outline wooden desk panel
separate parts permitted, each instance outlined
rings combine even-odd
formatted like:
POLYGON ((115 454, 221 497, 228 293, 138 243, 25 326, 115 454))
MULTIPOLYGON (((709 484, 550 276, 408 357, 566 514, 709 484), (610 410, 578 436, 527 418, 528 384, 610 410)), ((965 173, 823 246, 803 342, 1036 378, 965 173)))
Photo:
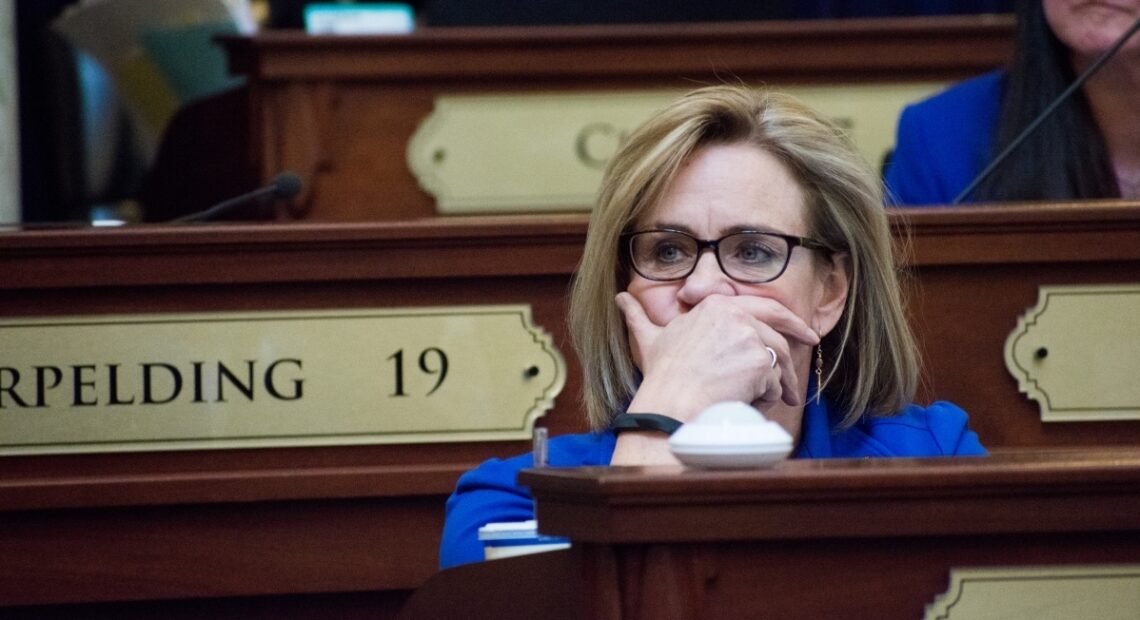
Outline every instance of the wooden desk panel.
POLYGON ((1135 563, 1140 556, 1140 544, 1135 533, 1046 533, 1035 535, 993 535, 962 537, 906 537, 883 539, 776 540, 687 543, 599 545, 583 543, 566 550, 460 566, 437 573, 409 598, 399 617, 404 620, 484 616, 501 620, 610 620, 718 620, 724 618, 777 618, 784 620, 922 618, 924 607, 948 589, 950 568, 1135 563))
POLYGON ((983 207, 903 209, 894 213, 897 226, 910 229, 910 260, 914 280, 911 292, 913 324, 920 338, 925 364, 923 393, 929 398, 952 400, 971 412, 971 423, 986 445, 996 449, 1048 446, 1094 446, 1109 444, 1140 444, 1140 422, 1041 423, 1037 403, 1026 399, 1004 365, 1003 344, 1023 313, 1037 305, 1039 286, 1140 282, 1140 212, 1134 204, 1103 201, 1073 204, 1032 204, 983 207))
MULTIPOLYGON (((410 591, 434 573, 444 502, 460 474, 486 458, 524 452, 529 442, 470 443, 4 457, 0 470, 0 605, 35 616, 40 605, 64 605, 70 617, 145 616, 160 608, 162 615, 200 608, 245 618, 246 602, 297 617, 375 591, 383 594, 344 609, 342 617, 390 617, 410 591), (67 604, 107 603, 74 610, 67 604)), ((0 236, 2 316, 320 309, 523 303, 532 305, 535 323, 550 332, 568 361, 568 378, 556 410, 542 419, 552 433, 580 432, 586 427, 574 404, 581 377, 564 330, 564 294, 582 247, 585 219, 556 217, 464 219, 378 225, 260 225, 28 231, 0 236)))

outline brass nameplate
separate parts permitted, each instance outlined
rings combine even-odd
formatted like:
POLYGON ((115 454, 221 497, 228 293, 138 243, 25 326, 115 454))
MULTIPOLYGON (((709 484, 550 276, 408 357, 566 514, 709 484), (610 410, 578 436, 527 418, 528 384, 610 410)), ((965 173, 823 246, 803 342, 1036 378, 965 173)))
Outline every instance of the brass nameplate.
POLYGON ((952 569, 949 589, 927 606, 925 620, 1002 620, 1006 619, 1065 620, 1084 618, 1103 620, 1133 620, 1140 617, 1140 565, 1120 566, 1072 566, 969 569, 952 569))
MULTIPOLYGON (((682 92, 673 89, 635 92, 442 96, 436 99, 433 113, 424 120, 408 144, 407 161, 422 188, 435 197, 439 213, 588 210, 592 207, 604 167, 628 133, 682 92)), ((877 167, 893 145, 896 121, 903 106, 943 88, 941 83, 878 84, 782 87, 777 89, 797 96, 845 128, 868 161, 877 167)))
POLYGON ((1007 338, 1004 350, 1006 367, 1018 383, 1019 390, 1039 404, 1042 422, 1125 420, 1140 420, 1140 384, 1135 377, 1140 361, 1140 284, 1119 285, 1040 286, 1037 305, 1027 311, 1007 338))
POLYGON ((550 408, 565 382, 565 363, 548 333, 533 324, 529 305, 391 309, 16 319, 0 320, 0 454, 18 454, 433 442, 529 439, 535 419, 550 408))

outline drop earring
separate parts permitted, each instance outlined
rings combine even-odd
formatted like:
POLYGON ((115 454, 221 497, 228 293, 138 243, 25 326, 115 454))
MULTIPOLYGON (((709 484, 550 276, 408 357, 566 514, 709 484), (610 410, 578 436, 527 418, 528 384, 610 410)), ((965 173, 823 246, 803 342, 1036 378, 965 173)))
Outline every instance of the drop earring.
POLYGON ((815 365, 815 371, 817 383, 817 392, 815 396, 816 404, 819 405, 820 403, 822 388, 822 371, 824 363, 823 361, 822 346, 821 344, 817 346, 815 365))

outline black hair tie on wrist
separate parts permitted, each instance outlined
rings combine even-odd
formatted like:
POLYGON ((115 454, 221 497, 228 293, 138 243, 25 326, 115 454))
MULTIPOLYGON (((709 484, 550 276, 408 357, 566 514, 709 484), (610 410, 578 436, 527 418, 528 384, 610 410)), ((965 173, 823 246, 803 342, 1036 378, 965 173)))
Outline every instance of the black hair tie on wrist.
POLYGON ((616 433, 620 433, 624 431, 655 431, 671 435, 682 425, 680 421, 665 415, 650 413, 621 413, 614 418, 610 428, 616 433))

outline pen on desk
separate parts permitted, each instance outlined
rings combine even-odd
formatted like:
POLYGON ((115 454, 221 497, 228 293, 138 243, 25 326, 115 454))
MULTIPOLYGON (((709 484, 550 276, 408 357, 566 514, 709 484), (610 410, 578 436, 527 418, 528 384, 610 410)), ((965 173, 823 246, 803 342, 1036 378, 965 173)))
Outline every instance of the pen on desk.
POLYGON ((544 427, 539 427, 535 426, 533 433, 533 467, 540 468, 547 466, 547 429, 544 427))

